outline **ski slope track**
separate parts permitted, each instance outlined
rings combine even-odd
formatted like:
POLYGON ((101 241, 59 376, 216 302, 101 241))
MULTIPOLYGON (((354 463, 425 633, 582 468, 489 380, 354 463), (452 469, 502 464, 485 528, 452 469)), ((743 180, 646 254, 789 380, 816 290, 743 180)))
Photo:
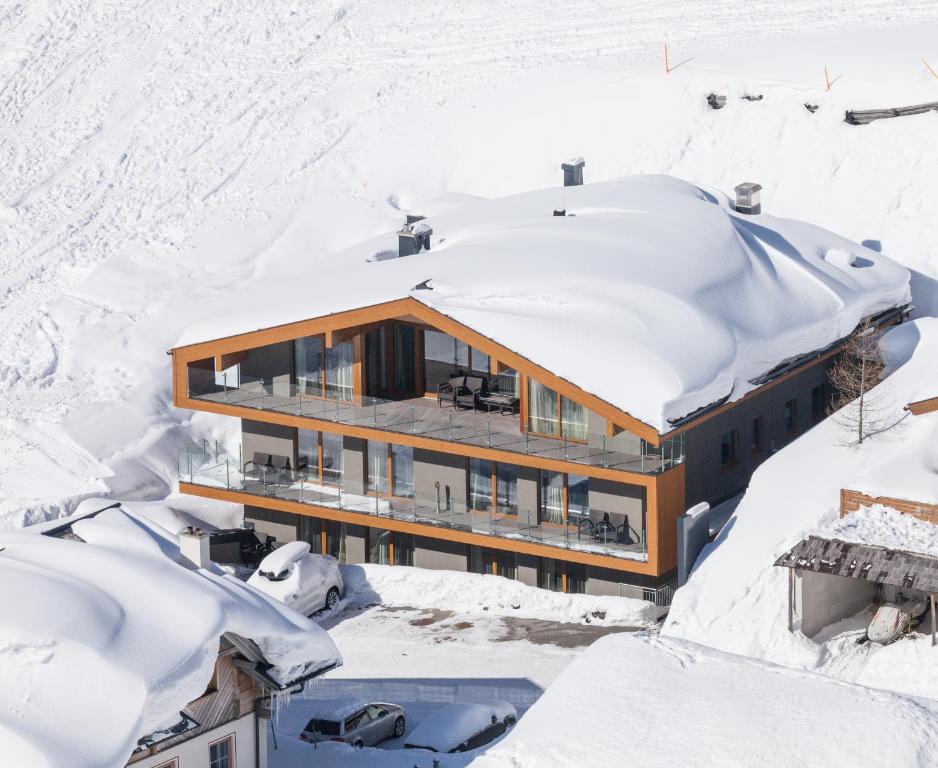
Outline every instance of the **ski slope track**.
POLYGON ((728 0, 721 2, 317 2, 27 2, 12 1, 0 8, 0 385, 0 529, 60 515, 91 494, 157 500, 173 490, 176 450, 188 440, 235 440, 231 423, 172 410, 167 350, 187 326, 246 300, 256 279, 306 280, 311 291, 328 290, 316 277, 341 249, 399 225, 402 212, 441 213, 475 196, 490 197, 559 185, 559 162, 574 154, 587 156, 587 182, 634 173, 667 173, 727 192, 745 178, 763 183, 767 211, 820 224, 854 240, 870 242, 914 270, 917 311, 931 313, 937 239, 925 215, 938 201, 934 114, 858 128, 843 125, 843 110, 938 99, 938 84, 921 65, 921 56, 938 62, 938 2, 792 0, 759 6, 728 0), (702 98, 712 90, 729 95, 726 109, 710 111, 702 98), (674 70, 665 77, 661 50, 667 40, 674 70), (822 88, 825 64, 837 81, 829 93, 822 88), (766 95, 758 104, 737 98, 750 90, 766 95), (814 116, 802 108, 805 100, 822 106, 814 116))

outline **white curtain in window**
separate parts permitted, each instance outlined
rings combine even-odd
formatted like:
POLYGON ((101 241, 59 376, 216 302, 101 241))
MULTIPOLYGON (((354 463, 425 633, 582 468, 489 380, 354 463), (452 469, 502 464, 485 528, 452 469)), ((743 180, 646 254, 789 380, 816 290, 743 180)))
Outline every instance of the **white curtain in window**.
POLYGON ((368 490, 383 493, 388 493, 387 458, 387 442, 368 441, 367 447, 368 479, 368 490))
POLYGON ((541 470, 541 522, 563 524, 562 494, 563 482, 561 473, 541 470))
POLYGON ((497 485, 497 505, 499 513, 518 515, 518 479, 517 466, 499 463, 496 465, 497 485))
POLYGON ((470 458, 469 467, 469 505, 471 509, 480 510, 489 510, 492 504, 491 467, 491 461, 485 460, 470 458))
POLYGON ((345 343, 335 344, 332 349, 327 349, 325 357, 326 367, 326 393, 328 397, 347 401, 352 400, 354 394, 353 379, 354 347, 350 341, 345 343))
POLYGON ((568 475, 568 517, 574 524, 580 520, 589 517, 589 477, 574 475, 568 475))
POLYGON ((569 440, 582 441, 586 441, 588 432, 587 414, 587 410, 581 405, 564 397, 561 402, 562 412, 562 435, 569 440))
POLYGON ((322 437, 323 447, 323 479, 324 483, 336 485, 340 485, 342 478, 343 436, 324 432, 322 437))
POLYGON ((530 378, 529 381, 528 426, 532 432, 541 434, 554 435, 558 433, 557 394, 551 389, 530 378))
POLYGON ((318 336, 299 338, 294 344, 296 382, 298 390, 305 395, 321 396, 321 385, 323 357, 323 339, 318 336))
POLYGON ((408 446, 392 445, 393 495, 401 497, 412 497, 414 493, 413 466, 413 449, 408 446))

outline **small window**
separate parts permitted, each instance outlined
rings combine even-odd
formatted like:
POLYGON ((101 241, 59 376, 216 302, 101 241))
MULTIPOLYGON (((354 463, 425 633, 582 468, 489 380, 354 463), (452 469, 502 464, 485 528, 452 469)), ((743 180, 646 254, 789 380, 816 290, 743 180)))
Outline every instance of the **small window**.
POLYGON ((156 766, 153 768, 178 768, 178 758, 174 758, 156 766))
POLYGON ((828 391, 828 385, 824 383, 812 389, 811 395, 812 401, 812 422, 816 424, 823 420, 826 417, 829 398, 828 391))
POLYGON ((725 467, 736 464, 738 459, 737 453, 738 439, 738 430, 735 429, 723 434, 721 438, 721 464, 725 467))
POLYGON ((752 419, 751 443, 752 453, 758 453, 765 450, 764 439, 764 423, 762 415, 752 419))
POLYGON ((345 721, 344 733, 348 733, 361 727, 371 721, 367 709, 352 716, 345 721))
POLYGON ((790 400, 785 402, 783 416, 784 430, 786 434, 794 434, 797 422, 797 404, 795 400, 790 400))
POLYGON ((209 744, 210 758, 209 768, 234 768, 235 764, 234 755, 234 734, 209 744))

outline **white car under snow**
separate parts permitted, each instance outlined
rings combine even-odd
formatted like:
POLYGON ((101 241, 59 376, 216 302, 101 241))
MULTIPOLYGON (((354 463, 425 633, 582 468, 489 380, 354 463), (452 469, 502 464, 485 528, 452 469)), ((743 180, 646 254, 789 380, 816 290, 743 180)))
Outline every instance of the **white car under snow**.
POLYGON ((404 746, 409 749, 422 749, 443 753, 465 752, 484 746, 502 735, 517 723, 517 712, 514 706, 507 702, 495 700, 485 703, 454 702, 443 707, 422 721, 409 735, 404 746))
POLYGON ((311 553, 309 543, 295 541, 287 543, 273 551, 262 560, 257 571, 249 578, 247 583, 301 613, 308 616, 320 610, 333 608, 340 600, 345 589, 337 560, 331 556, 311 553))

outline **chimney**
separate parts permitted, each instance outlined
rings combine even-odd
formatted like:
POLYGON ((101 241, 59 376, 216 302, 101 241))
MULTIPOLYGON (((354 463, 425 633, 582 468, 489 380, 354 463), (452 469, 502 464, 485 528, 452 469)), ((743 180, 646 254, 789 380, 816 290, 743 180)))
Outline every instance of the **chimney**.
POLYGON ((201 529, 189 526, 186 530, 179 535, 180 553, 183 564, 192 568, 208 568, 211 561, 210 554, 210 536, 201 529))
POLYGON ((735 186, 736 202, 735 208, 738 213, 748 215, 756 215, 761 213, 761 185, 751 182, 745 182, 735 186))
POLYGON ((583 168, 585 165, 585 160, 582 158, 573 158, 561 164, 561 167, 564 173, 564 187, 583 185, 583 168))
POLYGON ((408 215, 404 227, 398 232, 399 248, 399 257, 403 257, 417 254, 422 250, 430 250, 430 237, 433 233, 432 229, 424 220, 423 216, 408 215))

